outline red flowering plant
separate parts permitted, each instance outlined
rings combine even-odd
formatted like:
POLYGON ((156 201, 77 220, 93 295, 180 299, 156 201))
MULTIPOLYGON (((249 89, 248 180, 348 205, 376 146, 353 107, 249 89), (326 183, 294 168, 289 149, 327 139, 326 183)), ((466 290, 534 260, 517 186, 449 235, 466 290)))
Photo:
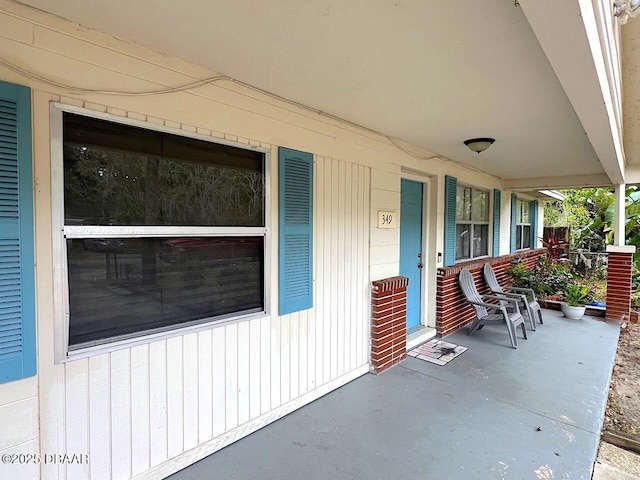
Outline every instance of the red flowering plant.
POLYGON ((558 261, 561 257, 565 250, 569 248, 569 243, 565 240, 556 236, 552 230, 548 237, 541 239, 544 247, 547 249, 547 258, 553 262, 558 261))

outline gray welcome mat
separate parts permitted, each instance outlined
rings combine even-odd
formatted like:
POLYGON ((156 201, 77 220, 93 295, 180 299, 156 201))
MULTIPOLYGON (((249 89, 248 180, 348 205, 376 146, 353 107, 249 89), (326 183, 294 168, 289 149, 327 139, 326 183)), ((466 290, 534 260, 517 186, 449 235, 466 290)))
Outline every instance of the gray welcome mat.
POLYGON ((468 348, 440 340, 431 340, 407 352, 407 355, 418 359, 427 361, 441 366, 445 365, 458 356, 465 352, 468 348))

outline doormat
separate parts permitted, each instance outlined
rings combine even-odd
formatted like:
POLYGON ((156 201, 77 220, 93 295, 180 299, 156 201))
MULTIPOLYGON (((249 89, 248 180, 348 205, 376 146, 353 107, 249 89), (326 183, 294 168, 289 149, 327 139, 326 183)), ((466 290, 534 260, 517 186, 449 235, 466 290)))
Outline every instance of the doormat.
POLYGON ((431 340, 407 352, 407 355, 412 357, 430 362, 441 366, 445 365, 458 356, 465 352, 468 348, 440 340, 431 340))

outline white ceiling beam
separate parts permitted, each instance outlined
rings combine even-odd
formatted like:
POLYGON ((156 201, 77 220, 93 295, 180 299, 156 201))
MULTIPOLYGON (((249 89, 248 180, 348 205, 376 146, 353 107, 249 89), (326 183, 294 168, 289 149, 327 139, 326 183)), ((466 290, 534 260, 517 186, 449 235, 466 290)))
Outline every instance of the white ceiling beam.
POLYGON ((612 6, 595 0, 595 9, 593 0, 564 1, 552 0, 518 0, 524 13, 572 105, 609 179, 609 184, 625 183, 624 155, 619 117, 616 106, 619 102, 619 92, 614 80, 618 77, 619 63, 615 64, 610 59, 618 57, 610 52, 616 45, 612 30, 617 27, 606 10, 612 6), (607 26, 606 21, 612 22, 607 26))
POLYGON ((505 189, 515 191, 550 190, 576 188, 582 188, 606 186, 611 186, 612 182, 606 174, 595 174, 591 175, 578 175, 550 177, 542 177, 515 179, 503 180, 503 185, 505 189))

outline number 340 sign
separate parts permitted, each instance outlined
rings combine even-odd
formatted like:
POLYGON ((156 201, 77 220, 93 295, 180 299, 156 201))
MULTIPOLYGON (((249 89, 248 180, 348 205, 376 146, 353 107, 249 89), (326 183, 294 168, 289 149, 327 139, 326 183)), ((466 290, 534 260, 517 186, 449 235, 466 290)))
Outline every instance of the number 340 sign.
POLYGON ((378 211, 378 228, 385 229, 392 229, 397 227, 397 212, 393 211, 378 211))

